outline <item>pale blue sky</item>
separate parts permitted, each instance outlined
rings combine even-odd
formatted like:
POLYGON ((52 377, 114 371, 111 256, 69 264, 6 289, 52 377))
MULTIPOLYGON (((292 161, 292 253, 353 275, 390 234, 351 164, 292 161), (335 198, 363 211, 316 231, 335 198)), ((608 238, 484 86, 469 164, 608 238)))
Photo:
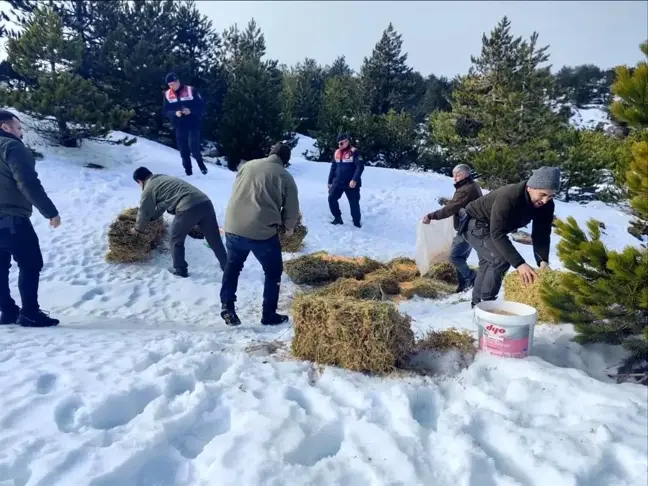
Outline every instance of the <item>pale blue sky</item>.
POLYGON ((431 73, 449 76, 466 72, 470 65, 470 55, 480 53, 482 32, 489 32, 504 15, 509 16, 514 34, 528 36, 535 30, 540 33, 540 45, 550 45, 551 62, 556 69, 562 66, 591 63, 606 68, 622 64, 633 65, 642 58, 638 45, 648 37, 648 1, 580 1, 576 2, 522 1, 474 2, 350 1, 198 1, 199 9, 210 17, 220 32, 235 22, 244 27, 253 16, 264 32, 269 56, 287 64, 293 64, 309 56, 324 64, 332 62, 337 55, 344 54, 353 69, 358 70, 364 56, 368 56, 390 21, 403 36, 404 50, 408 52, 410 65, 425 74, 431 73))

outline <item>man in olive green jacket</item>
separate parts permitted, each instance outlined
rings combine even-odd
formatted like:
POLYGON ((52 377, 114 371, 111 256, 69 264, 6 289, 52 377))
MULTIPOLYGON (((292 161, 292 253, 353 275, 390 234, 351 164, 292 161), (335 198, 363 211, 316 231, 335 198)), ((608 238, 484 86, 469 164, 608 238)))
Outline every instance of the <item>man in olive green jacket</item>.
POLYGON ((173 268, 169 269, 173 274, 182 277, 188 277, 188 267, 185 257, 185 241, 188 234, 195 226, 199 227, 220 264, 220 268, 224 270, 226 261, 226 252, 220 236, 220 231, 212 202, 201 190, 181 179, 167 175, 153 174, 145 167, 140 167, 133 173, 133 178, 142 188, 141 200, 136 222, 133 233, 144 232, 149 222, 161 217, 165 211, 175 216, 171 228, 171 248, 173 263, 173 268))
POLYGON ((288 316, 277 314, 280 281, 283 271, 282 254, 278 231, 280 227, 285 227, 288 235, 292 234, 296 225, 299 211, 298 192, 293 176, 285 169, 291 157, 291 150, 289 146, 279 143, 274 146, 267 158, 248 161, 239 169, 227 209, 225 225, 227 256, 227 264, 224 272, 220 295, 222 307, 221 316, 228 325, 239 325, 241 322, 235 311, 236 292, 240 273, 250 251, 256 257, 264 270, 265 278, 263 297, 263 310, 261 324, 266 325, 278 325, 288 321, 288 316))

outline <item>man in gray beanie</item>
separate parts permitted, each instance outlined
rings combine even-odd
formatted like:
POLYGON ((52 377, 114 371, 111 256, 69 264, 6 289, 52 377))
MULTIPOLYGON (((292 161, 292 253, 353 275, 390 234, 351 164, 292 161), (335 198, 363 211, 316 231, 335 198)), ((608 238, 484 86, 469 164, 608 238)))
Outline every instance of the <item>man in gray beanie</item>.
POLYGON ((561 171, 554 167, 543 167, 533 172, 528 181, 508 185, 495 190, 467 205, 465 210, 466 214, 461 222, 460 231, 465 239, 475 250, 479 258, 479 270, 474 283, 472 299, 472 307, 482 301, 495 300, 499 293, 503 278, 511 265, 516 269, 524 283, 531 283, 537 278, 537 274, 513 246, 508 235, 532 222, 532 238, 535 261, 541 269, 548 266, 550 242, 555 206, 552 198, 560 190, 561 171))

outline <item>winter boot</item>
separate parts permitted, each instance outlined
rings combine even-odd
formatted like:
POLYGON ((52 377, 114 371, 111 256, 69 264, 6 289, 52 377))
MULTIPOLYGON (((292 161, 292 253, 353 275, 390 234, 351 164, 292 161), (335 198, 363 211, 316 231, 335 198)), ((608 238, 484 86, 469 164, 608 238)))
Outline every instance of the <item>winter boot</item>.
POLYGON ((23 327, 50 327, 57 326, 61 322, 57 319, 51 317, 45 312, 39 310, 37 313, 31 314, 27 314, 21 313, 20 318, 19 316, 18 324, 23 327))
POLYGON ((171 268, 168 269, 169 272, 174 275, 179 277, 186 278, 188 277, 188 271, 186 270, 182 270, 171 267, 171 268))
POLYGON ((288 322, 289 318, 287 315, 277 314, 279 313, 275 313, 270 315, 262 317, 261 324, 271 326, 276 325, 280 325, 288 322))
POLYGON ((224 304, 222 307, 221 314, 222 319, 225 321, 226 325, 231 326, 237 326, 241 324, 240 319, 236 313, 233 306, 224 304))
POLYGON ((353 225, 357 228, 361 228, 362 226, 360 222, 359 221, 357 222, 353 222, 353 225))
POLYGON ((457 293, 461 293, 468 290, 474 286, 474 282, 476 277, 476 272, 472 272, 471 276, 466 280, 462 282, 460 282, 455 292, 457 293))
POLYGON ((9 325, 17 323, 20 316, 20 309, 16 306, 6 310, 0 311, 0 325, 9 325))
POLYGON ((342 219, 340 218, 342 217, 336 217, 332 222, 331 220, 331 224, 336 225, 340 225, 344 224, 342 219))
POLYGON ((200 169, 202 174, 205 175, 208 173, 208 169, 205 167, 200 169))

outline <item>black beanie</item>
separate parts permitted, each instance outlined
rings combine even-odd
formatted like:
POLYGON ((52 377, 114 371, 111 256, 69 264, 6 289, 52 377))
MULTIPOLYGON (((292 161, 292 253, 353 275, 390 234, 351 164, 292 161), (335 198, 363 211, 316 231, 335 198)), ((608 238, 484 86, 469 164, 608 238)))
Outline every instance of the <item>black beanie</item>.
POLYGON ((283 143, 277 143, 271 148, 270 155, 278 155, 284 164, 285 166, 290 161, 291 155, 291 147, 283 143))

